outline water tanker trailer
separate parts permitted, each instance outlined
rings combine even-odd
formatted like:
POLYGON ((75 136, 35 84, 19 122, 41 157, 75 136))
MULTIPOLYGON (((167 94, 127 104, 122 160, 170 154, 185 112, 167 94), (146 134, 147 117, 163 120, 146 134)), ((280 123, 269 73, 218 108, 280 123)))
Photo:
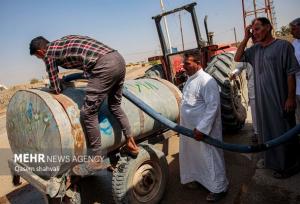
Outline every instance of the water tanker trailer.
MULTIPOLYGON (((80 192, 74 190, 70 175, 74 166, 81 162, 80 158, 88 158, 88 147, 83 128, 80 122, 80 111, 85 95, 85 86, 73 87, 66 88, 61 95, 53 95, 46 89, 34 89, 18 91, 11 99, 7 109, 7 132, 9 141, 14 157, 9 161, 9 165, 15 177, 20 176, 46 195, 50 203, 68 197, 68 202, 75 203, 80 203, 80 192)), ((112 184, 113 195, 116 203, 157 203, 162 197, 167 180, 168 173, 167 162, 164 154, 146 142, 160 135, 168 129, 153 119, 124 97, 121 105, 129 120, 134 138, 139 142, 140 152, 136 159, 130 159, 125 155, 121 155, 119 151, 120 146, 124 144, 125 140, 120 127, 113 115, 109 111, 105 100, 101 106, 99 114, 99 131, 101 132, 102 148, 105 158, 105 163, 109 163, 113 158, 117 158, 117 167, 113 173, 112 184)), ((162 79, 141 79, 125 81, 124 88, 141 99, 164 117, 172 121, 177 122, 179 118, 179 105, 181 97, 181 93, 174 84, 162 79)))

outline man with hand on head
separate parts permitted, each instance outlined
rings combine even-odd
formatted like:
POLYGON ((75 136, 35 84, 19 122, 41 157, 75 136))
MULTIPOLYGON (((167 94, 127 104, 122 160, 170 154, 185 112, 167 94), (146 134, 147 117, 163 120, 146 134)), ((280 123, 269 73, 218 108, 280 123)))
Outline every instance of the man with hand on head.
MULTIPOLYGON (((295 126, 295 116, 296 100, 295 96, 296 90, 296 84, 295 75, 300 69, 299 65, 294 54, 294 47, 287 41, 274 38, 272 34, 272 26, 269 20, 264 17, 260 17, 253 20, 252 24, 248 26, 245 31, 245 36, 238 49, 235 56, 235 61, 240 62, 247 62, 252 65, 254 73, 255 95, 255 100, 257 119, 258 130, 261 135, 264 142, 274 139, 285 133, 291 128, 295 126), (245 50, 248 41, 253 34, 256 44, 245 50)), ((285 144, 269 150, 265 152, 264 164, 266 168, 274 170, 273 176, 278 179, 289 177, 298 172, 299 164, 297 160, 299 146, 296 136, 285 144)))

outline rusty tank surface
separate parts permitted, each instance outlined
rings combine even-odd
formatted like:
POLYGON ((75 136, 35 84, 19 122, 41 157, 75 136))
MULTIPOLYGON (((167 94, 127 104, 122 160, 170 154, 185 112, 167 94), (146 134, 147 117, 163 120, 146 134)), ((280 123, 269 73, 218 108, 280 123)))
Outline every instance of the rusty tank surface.
MULTIPOLYGON (((80 109, 83 103, 85 92, 85 87, 68 87, 61 95, 54 95, 44 90, 34 90, 34 89, 18 91, 11 99, 7 109, 7 132, 10 145, 12 150, 15 155, 22 154, 39 155, 44 155, 44 162, 37 162, 35 157, 30 161, 25 164, 29 167, 40 167, 38 171, 33 168, 33 172, 37 175, 46 179, 52 177, 61 175, 69 169, 76 163, 71 160, 76 156, 87 155, 87 144, 84 132, 80 122, 80 109)), ((129 80, 125 82, 124 88, 133 93, 158 112, 163 116, 175 122, 179 120, 179 106, 181 93, 176 86, 164 79, 145 79, 129 80)), ((101 132, 102 148, 103 152, 108 153, 115 150, 121 146, 125 140, 120 127, 113 115, 109 111, 105 100, 100 108, 99 117, 99 131, 101 132)), ((135 139, 141 139, 162 131, 166 128, 157 122, 123 97, 121 105, 129 120, 135 139)))

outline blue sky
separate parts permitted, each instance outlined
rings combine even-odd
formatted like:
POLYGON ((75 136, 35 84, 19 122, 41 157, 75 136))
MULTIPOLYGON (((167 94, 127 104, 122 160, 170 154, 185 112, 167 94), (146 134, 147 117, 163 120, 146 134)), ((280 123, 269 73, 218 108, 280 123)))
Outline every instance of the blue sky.
MULTIPOLYGON (((53 0, 49 1, 37 0, 0 0, 0 44, 2 49, 0 49, 0 84, 11 85, 26 82, 33 78, 40 78, 46 75, 43 62, 29 55, 29 43, 32 38, 41 35, 51 41, 69 34, 80 34, 90 36, 118 50, 124 56, 127 63, 142 60, 146 60, 148 56, 158 55, 160 52, 159 42, 154 22, 151 17, 160 13, 161 11, 159 0, 53 0)), ((243 38, 243 25, 241 4, 241 0, 196 0, 197 3, 196 10, 202 36, 204 39, 203 19, 205 15, 208 15, 209 30, 215 32, 215 42, 219 43, 234 42, 233 27, 237 30, 238 41, 243 38)), ((274 0, 278 26, 286 25, 293 19, 300 16, 299 10, 300 6, 300 0, 274 0)), ((178 14, 167 19, 169 25, 173 46, 180 46, 180 38, 178 14)), ((192 41, 193 35, 190 29, 191 25, 187 18, 189 17, 186 13, 182 13, 183 25, 186 47, 193 46, 192 41)), ((164 0, 165 8, 168 10, 194 1, 189 0, 164 0)), ((247 9, 251 9, 251 4, 252 0, 245 0, 247 9)), ((258 0, 258 6, 262 5, 263 0, 258 0)))

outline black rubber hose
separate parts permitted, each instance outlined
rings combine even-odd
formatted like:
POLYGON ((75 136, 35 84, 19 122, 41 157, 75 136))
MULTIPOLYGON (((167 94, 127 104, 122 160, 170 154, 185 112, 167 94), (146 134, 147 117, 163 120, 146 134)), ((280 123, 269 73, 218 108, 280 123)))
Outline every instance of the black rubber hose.
MULTIPOLYGON (((222 142, 209 136, 205 135, 202 141, 206 143, 222 149, 234 152, 245 153, 252 153, 264 151, 273 148, 282 144, 286 142, 297 135, 300 131, 300 125, 297 125, 279 137, 262 144, 256 145, 247 145, 233 144, 222 142)), ((177 124, 167 119, 160 114, 155 111, 149 106, 125 88, 123 90, 123 96, 125 97, 146 113, 151 117, 164 125, 174 131, 194 139, 193 131, 177 124)))
POLYGON ((68 82, 79 79, 85 79, 84 75, 82 74, 84 73, 79 72, 81 73, 75 73, 64 76, 63 75, 63 79, 62 77, 63 81, 68 82))
MULTIPOLYGON (((296 137, 299 132, 300 134, 300 125, 297 125, 279 137, 262 144, 254 145, 248 145, 232 144, 223 142, 215 139, 209 136, 205 135, 202 141, 206 143, 222 149, 234 152, 245 153, 252 153, 265 151, 272 148, 276 147, 288 141, 294 137, 296 137)), ((125 88, 123 90, 123 96, 129 100, 138 107, 154 119, 158 121, 167 127, 174 131, 191 138, 194 138, 193 131, 189 129, 179 125, 171 121, 164 117, 160 114, 155 111, 149 106, 125 88)), ((71 74, 63 78, 67 82, 78 79, 82 79, 83 77, 82 73, 77 73, 71 74)))

